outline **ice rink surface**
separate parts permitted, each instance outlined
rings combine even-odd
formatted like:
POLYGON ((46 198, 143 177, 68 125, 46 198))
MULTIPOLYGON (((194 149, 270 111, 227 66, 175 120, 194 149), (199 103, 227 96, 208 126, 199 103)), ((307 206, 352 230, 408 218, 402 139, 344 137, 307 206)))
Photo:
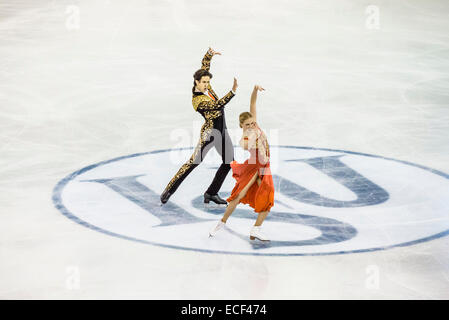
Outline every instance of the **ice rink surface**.
MULTIPOLYGON (((448 1, 255 1, 54 1, 8 0, 0 3, 0 299, 427 299, 449 299, 449 242, 446 227, 449 223, 449 38, 448 1), (231 88, 234 75, 240 81, 236 97, 226 106, 226 119, 236 145, 239 133, 238 114, 247 111, 251 89, 257 82, 267 88, 258 99, 258 123, 266 130, 272 146, 294 146, 285 154, 282 147, 275 147, 276 174, 310 190, 341 203, 354 203, 354 194, 330 178, 328 189, 322 189, 327 166, 312 170, 312 163, 302 163, 301 171, 288 167, 286 160, 341 155, 340 149, 353 153, 341 157, 341 165, 364 173, 363 177, 387 191, 382 203, 335 213, 317 203, 296 201, 292 183, 288 193, 276 192, 277 212, 266 223, 266 231, 282 243, 297 231, 305 238, 316 237, 317 229, 304 226, 296 230, 286 217, 296 213, 317 215, 356 226, 348 242, 342 241, 332 254, 292 255, 253 255, 250 247, 243 247, 246 254, 232 254, 241 240, 227 232, 212 245, 204 235, 217 218, 215 213, 201 212, 196 206, 212 177, 214 163, 203 163, 187 178, 170 201, 177 208, 205 221, 185 229, 142 228, 159 224, 157 215, 138 216, 137 207, 126 206, 97 183, 87 184, 85 180, 154 172, 135 181, 159 194, 192 149, 174 159, 154 151, 195 146, 203 119, 191 107, 192 76, 209 46, 223 53, 212 60, 213 87, 221 97, 231 88), (68 211, 78 218, 108 232, 101 232, 69 218, 68 211), (184 249, 171 242, 182 238, 184 249), (136 220, 127 219, 133 208, 136 220), (195 250, 201 246, 209 246, 209 250, 195 250), (107 162, 119 158, 123 162, 107 162)), ((332 244, 320 251, 317 245, 285 249, 290 253, 330 252, 332 244)), ((230 218, 238 232, 245 234, 247 226, 239 225, 247 209, 230 218)), ((234 184, 230 173, 222 190, 227 195, 234 184)))

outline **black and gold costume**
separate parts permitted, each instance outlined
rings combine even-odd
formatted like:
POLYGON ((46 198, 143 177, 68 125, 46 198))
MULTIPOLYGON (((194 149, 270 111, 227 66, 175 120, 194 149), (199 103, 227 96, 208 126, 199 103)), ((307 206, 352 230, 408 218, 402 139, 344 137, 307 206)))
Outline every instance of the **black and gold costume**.
MULTIPOLYGON (((169 192, 173 194, 182 182, 194 168, 200 164, 210 149, 214 146, 222 158, 222 163, 217 171, 213 180, 206 192, 210 195, 216 195, 221 187, 230 169, 230 164, 234 159, 234 154, 232 142, 227 131, 224 111, 224 107, 234 96, 232 90, 220 99, 209 84, 207 95, 201 92, 193 92, 192 102, 194 110, 200 113, 204 117, 205 122, 201 128, 200 139, 191 157, 178 171, 165 188, 164 193, 169 192)), ((202 69, 209 71, 212 55, 208 50, 202 61, 202 69)))

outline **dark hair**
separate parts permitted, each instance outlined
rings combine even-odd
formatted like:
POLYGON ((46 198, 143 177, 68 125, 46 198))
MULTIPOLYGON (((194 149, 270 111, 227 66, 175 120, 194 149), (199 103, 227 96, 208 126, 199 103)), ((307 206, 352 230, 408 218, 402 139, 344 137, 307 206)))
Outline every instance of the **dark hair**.
POLYGON ((211 78, 213 77, 211 73, 208 71, 204 69, 200 69, 196 71, 193 76, 194 79, 193 83, 192 94, 195 90, 196 84, 195 80, 196 80, 200 81, 203 76, 207 76, 211 78))

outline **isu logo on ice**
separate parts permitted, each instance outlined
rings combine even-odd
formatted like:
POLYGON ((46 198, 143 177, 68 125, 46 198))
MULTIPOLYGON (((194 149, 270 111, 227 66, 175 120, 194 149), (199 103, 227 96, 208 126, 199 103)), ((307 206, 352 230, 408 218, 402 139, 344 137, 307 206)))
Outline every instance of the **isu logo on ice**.
MULTIPOLYGON (((449 176, 441 172, 410 163, 371 155, 346 151, 288 146, 272 146, 272 172, 276 190, 275 203, 263 226, 272 241, 268 244, 249 240, 248 231, 254 222, 254 212, 249 206, 239 205, 229 221, 225 230, 213 238, 208 238, 208 231, 223 214, 224 208, 203 208, 202 194, 212 178, 209 170, 215 170, 213 166, 204 163, 190 175, 169 202, 161 206, 159 197, 166 182, 180 165, 170 160, 170 150, 161 150, 117 158, 90 166, 73 173, 58 183, 54 190, 53 199, 55 205, 63 214, 86 227, 117 237, 172 248, 220 253, 263 255, 306 255, 346 253, 370 251, 410 245, 444 236, 449 233, 449 220, 447 216, 449 205, 449 176)), ((230 192, 234 182, 229 174, 220 193, 225 198, 230 192)), ((190 152, 192 148, 178 149, 190 152)))

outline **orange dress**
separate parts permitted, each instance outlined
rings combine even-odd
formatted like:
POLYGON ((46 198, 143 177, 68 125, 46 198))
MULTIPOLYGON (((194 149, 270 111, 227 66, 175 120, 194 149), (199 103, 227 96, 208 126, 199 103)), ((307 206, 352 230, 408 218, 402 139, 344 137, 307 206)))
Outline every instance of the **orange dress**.
POLYGON ((230 165, 232 169, 233 176, 236 180, 236 183, 227 202, 231 201, 237 197, 242 190, 250 181, 255 174, 255 173, 259 171, 259 176, 262 184, 258 185, 257 181, 251 186, 245 196, 241 199, 239 203, 249 204, 257 213, 265 211, 269 211, 274 204, 274 186, 270 168, 269 155, 270 157, 269 147, 266 138, 261 129, 257 125, 257 129, 260 130, 265 139, 259 139, 258 143, 263 143, 266 151, 265 157, 261 156, 260 149, 256 148, 249 149, 250 154, 250 158, 243 163, 237 163, 236 161, 232 161, 230 165))

